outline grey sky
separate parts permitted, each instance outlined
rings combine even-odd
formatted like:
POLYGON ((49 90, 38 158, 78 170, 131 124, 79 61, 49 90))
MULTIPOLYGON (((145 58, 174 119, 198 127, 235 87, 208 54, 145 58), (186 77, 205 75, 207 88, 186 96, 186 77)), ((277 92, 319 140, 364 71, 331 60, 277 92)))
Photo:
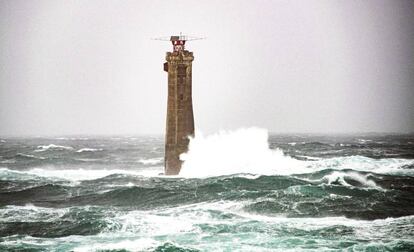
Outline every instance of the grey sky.
POLYGON ((189 42, 187 48, 194 52, 193 73, 193 99, 196 127, 204 132, 210 133, 218 130, 254 126, 266 128, 272 132, 357 132, 380 131, 406 132, 414 130, 414 1, 383 0, 363 1, 156 1, 2 1, 0 6, 0 135, 129 134, 163 133, 165 126, 167 87, 167 75, 162 69, 166 51, 172 50, 169 43, 149 40, 153 37, 171 35, 181 32, 192 35, 207 36, 206 40, 189 42))

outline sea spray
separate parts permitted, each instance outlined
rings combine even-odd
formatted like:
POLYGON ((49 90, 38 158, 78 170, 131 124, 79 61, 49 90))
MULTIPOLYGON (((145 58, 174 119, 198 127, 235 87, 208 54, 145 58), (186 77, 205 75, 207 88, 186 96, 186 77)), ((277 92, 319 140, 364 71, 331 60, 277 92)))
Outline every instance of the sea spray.
POLYGON ((184 162, 180 175, 186 177, 202 177, 226 175, 246 173, 253 174, 263 174, 267 175, 274 174, 290 174, 294 171, 299 173, 305 171, 303 162, 284 155, 282 150, 278 149, 273 150, 269 148, 267 130, 258 128, 243 128, 233 131, 222 131, 205 137, 201 132, 197 133, 196 137, 190 140, 189 149, 187 153, 181 155, 181 158, 184 162))
POLYGON ((253 127, 251 128, 242 128, 232 131, 223 131, 207 136, 203 135, 202 132, 198 132, 194 138, 190 138, 189 151, 179 156, 184 162, 179 176, 184 177, 206 177, 241 174, 268 175, 288 175, 314 172, 326 169, 344 170, 349 169, 386 174, 409 175, 414 175, 414 169, 405 169, 404 167, 414 165, 414 159, 391 158, 375 159, 357 155, 327 158, 308 157, 307 160, 299 160, 286 155, 280 148, 270 149, 268 141, 269 137, 267 129, 253 127))

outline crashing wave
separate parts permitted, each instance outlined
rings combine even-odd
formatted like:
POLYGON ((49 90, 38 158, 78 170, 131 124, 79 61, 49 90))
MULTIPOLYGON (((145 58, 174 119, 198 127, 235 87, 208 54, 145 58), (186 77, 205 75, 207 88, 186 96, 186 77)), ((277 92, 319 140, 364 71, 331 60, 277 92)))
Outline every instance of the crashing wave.
POLYGON ((81 149, 80 149, 76 151, 77 153, 88 152, 94 152, 103 151, 103 149, 99 148, 100 149, 90 148, 83 148, 81 149))
POLYGON ((35 152, 41 152, 46 151, 51 149, 60 150, 73 150, 73 147, 67 146, 58 145, 52 144, 48 144, 50 145, 43 145, 37 146, 37 150, 36 148, 35 152))
POLYGON ((348 172, 339 171, 335 171, 325 176, 324 176, 322 180, 324 180, 329 184, 333 184, 338 183, 343 186, 353 186, 353 184, 357 183, 363 186, 364 187, 378 189, 383 189, 377 185, 374 181, 368 178, 372 174, 363 175, 359 173, 355 172, 351 172, 347 171, 348 172))
POLYGON ((197 131, 196 138, 190 138, 189 151, 179 157, 184 161, 180 175, 184 177, 207 177, 247 173, 249 174, 272 175, 286 175, 310 173, 326 169, 332 169, 339 170, 352 169, 358 171, 363 171, 386 174, 409 175, 414 175, 414 169, 405 169, 404 167, 414 164, 414 160, 410 159, 387 158, 383 159, 376 159, 360 156, 353 156, 329 158, 314 158, 310 157, 305 160, 298 160, 284 154, 281 149, 269 149, 267 130, 258 128, 245 128, 232 131, 221 131, 218 133, 206 136, 197 131))
POLYGON ((188 153, 182 154, 180 158, 184 161, 180 175, 187 177, 202 177, 226 175, 245 173, 270 175, 278 173, 283 174, 289 174, 293 171, 299 173, 306 172, 305 167, 302 162, 285 155, 280 149, 273 150, 269 148, 268 141, 268 134, 267 130, 258 128, 249 128, 247 129, 239 129, 235 131, 223 131, 206 137, 199 131, 195 138, 190 139, 189 149, 188 153))

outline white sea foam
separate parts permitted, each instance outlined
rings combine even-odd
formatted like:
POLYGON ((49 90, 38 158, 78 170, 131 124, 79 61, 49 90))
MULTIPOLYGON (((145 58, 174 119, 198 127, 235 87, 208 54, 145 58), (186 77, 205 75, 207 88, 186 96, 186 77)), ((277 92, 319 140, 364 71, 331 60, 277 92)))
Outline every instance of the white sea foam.
MULTIPOLYGON (((171 235, 188 232, 197 232, 199 224, 222 224, 237 225, 238 222, 258 221, 269 224, 285 225, 302 230, 313 230, 325 227, 340 225, 352 227, 370 226, 374 225, 380 227, 396 222, 402 222, 409 221, 414 219, 414 215, 399 217, 390 217, 385 219, 367 220, 350 219, 342 216, 334 217, 304 217, 296 218, 280 216, 271 216, 244 211, 244 207, 252 203, 252 201, 229 201, 223 200, 221 201, 196 203, 172 207, 149 210, 144 210, 118 211, 114 209, 107 209, 107 217, 104 217, 105 222, 109 224, 108 228, 102 232, 102 234, 116 232, 127 234, 127 233, 150 237, 149 236, 171 235)), ((41 221, 48 221, 51 216, 55 220, 71 211, 75 207, 61 208, 51 208, 34 206, 29 204, 25 206, 18 206, 10 205, 0 210, 1 216, 5 218, 9 221, 15 221, 15 217, 5 216, 10 215, 10 211, 18 211, 23 215, 27 214, 30 216, 20 216, 24 222, 41 221)), ((91 206, 82 206, 83 210, 90 211, 91 206)))
POLYGON ((296 157, 303 158, 307 160, 313 160, 311 161, 320 160, 322 159, 318 157, 314 157, 302 155, 296 155, 296 157))
POLYGON ((368 139, 357 139, 358 143, 364 144, 368 142, 372 142, 372 140, 368 139))
POLYGON ((94 162, 101 161, 101 159, 97 158, 75 158, 75 160, 85 162, 94 162))
POLYGON ((46 159, 45 157, 30 155, 32 154, 17 153, 17 157, 18 156, 29 158, 38 159, 42 160, 46 159))
POLYGON ((410 159, 400 159, 394 158, 376 159, 360 156, 353 156, 329 158, 316 158, 308 157, 308 161, 297 160, 286 155, 279 149, 270 149, 268 143, 268 135, 267 130, 258 128, 249 128, 232 131, 222 131, 213 135, 205 136, 198 131, 195 138, 190 138, 189 151, 179 157, 184 161, 180 175, 184 177, 204 177, 237 174, 243 173, 267 175, 289 175, 294 174, 309 173, 326 169, 334 169, 338 170, 349 169, 387 174, 399 174, 414 175, 414 169, 405 169, 404 166, 410 165, 414 165, 414 160, 410 159))
POLYGON ((268 142, 268 134, 267 130, 256 128, 250 128, 248 129, 239 129, 235 131, 223 131, 206 137, 199 132, 194 138, 190 140, 189 149, 188 153, 181 155, 181 158, 184 162, 180 175, 187 177, 202 177, 226 175, 242 173, 261 174, 269 175, 278 173, 281 174, 291 174, 293 170, 297 173, 306 172, 305 167, 302 162, 284 155, 282 151, 278 149, 274 150, 269 149, 268 142))
POLYGON ((15 170, 4 167, 1 167, 0 170, 0 178, 4 179, 5 180, 27 180, 36 179, 37 177, 36 175, 30 174, 24 171, 15 170))
POLYGON ((337 182, 344 186, 352 186, 345 180, 348 179, 355 180, 365 187, 377 189, 381 189, 381 187, 377 186, 375 182, 367 177, 371 175, 370 174, 364 175, 354 172, 346 171, 347 172, 341 171, 335 171, 331 173, 330 174, 323 177, 323 180, 326 180, 328 184, 331 184, 337 182))
POLYGON ((307 162, 306 167, 313 170, 332 169, 342 170, 345 169, 350 169, 358 171, 374 172, 375 173, 400 175, 414 175, 414 170, 403 168, 409 165, 414 165, 414 159, 388 158, 378 159, 374 159, 362 156, 348 156, 346 157, 338 157, 321 159, 317 161, 313 162, 307 162))
POLYGON ((155 249, 160 242, 153 239, 145 238, 140 238, 136 239, 126 239, 119 241, 114 242, 106 241, 102 241, 85 245, 80 246, 73 249, 74 252, 86 252, 107 251, 118 250, 121 248, 124 250, 135 252, 142 251, 149 251, 155 249))
MULTIPOLYGON (((250 251, 263 250, 259 247, 255 249, 248 244, 257 244, 257 241, 274 243, 278 239, 301 239, 305 236, 298 237, 295 233, 319 232, 325 228, 345 229, 352 230, 344 233, 344 239, 357 239, 375 240, 410 239, 414 216, 371 220, 358 220, 341 217, 329 217, 315 218, 311 217, 299 218, 289 218, 281 216, 268 216, 244 211, 244 205, 252 203, 249 201, 218 201, 214 202, 202 202, 174 207, 170 207, 143 211, 139 210, 125 211, 114 209, 106 209, 106 214, 104 218, 107 228, 97 235, 75 235, 58 238, 42 238, 10 236, 4 238, 1 245, 18 246, 22 244, 37 246, 47 250, 88 252, 93 251, 108 250, 149 251, 167 242, 175 241, 174 245, 182 247, 195 248, 205 251, 215 251, 225 248, 235 251, 234 246, 239 246, 237 250, 250 251), (257 230, 266 232, 251 232, 257 230), (227 230, 222 234, 220 230, 227 230), (243 243, 239 243, 242 236, 243 243), (395 233, 397 227, 399 231, 395 233), (238 232, 228 231, 233 230, 238 232)), ((40 220, 48 219, 39 213, 54 214, 54 219, 62 213, 72 208, 57 209, 32 206, 8 206, 7 209, 14 209, 38 213, 31 216, 40 220)), ((335 241, 331 239, 316 241, 320 245, 335 245, 335 241)), ((274 250, 279 251, 285 251, 285 246, 282 244, 274 250)), ((309 239, 314 240, 313 235, 309 239)))
POLYGON ((48 144, 50 145, 41 145, 36 148, 39 148, 34 151, 37 152, 41 152, 46 151, 51 149, 62 150, 73 150, 73 147, 67 146, 58 145, 52 144, 48 144))
MULTIPOLYGON (((233 226, 237 226, 243 224, 265 226, 272 230, 299 230, 310 231, 333 226, 342 226, 351 227, 362 235, 368 239, 374 235, 377 237, 387 237, 387 226, 396 222, 401 223, 411 222, 414 216, 408 216, 396 218, 391 218, 375 220, 357 220, 344 217, 328 217, 316 218, 312 217, 304 218, 289 218, 282 216, 269 216, 247 212, 243 210, 246 205, 252 203, 249 201, 219 201, 215 202, 205 202, 192 204, 171 208, 161 209, 146 211, 130 211, 126 213, 120 213, 113 217, 108 217, 105 221, 109 223, 113 222, 113 227, 116 227, 117 232, 125 234, 132 234, 150 238, 154 236, 174 236, 178 234, 190 233, 204 235, 210 234, 199 227, 205 225, 221 227, 226 225, 233 226)), ((113 229, 109 227, 109 233, 113 229)))
POLYGON ((83 148, 81 149, 80 149, 76 151, 77 153, 88 152, 94 152, 103 151, 103 149, 99 148, 100 149, 90 148, 83 148))
POLYGON ((141 159, 137 162, 144 164, 145 165, 153 165, 162 163, 163 159, 164 158, 160 157, 158 158, 153 158, 145 159, 141 159))

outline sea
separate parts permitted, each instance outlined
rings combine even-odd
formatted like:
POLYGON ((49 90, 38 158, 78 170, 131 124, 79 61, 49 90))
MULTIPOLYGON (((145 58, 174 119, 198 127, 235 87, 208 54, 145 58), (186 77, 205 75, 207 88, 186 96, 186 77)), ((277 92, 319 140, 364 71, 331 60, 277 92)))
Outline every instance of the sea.
POLYGON ((4 137, 0 137, 0 251, 254 251, 414 251, 414 134, 273 134, 262 128, 244 128, 205 135, 198 131, 190 142, 189 151, 181 156, 183 166, 179 176, 163 176, 164 135, 124 136, 4 137))

